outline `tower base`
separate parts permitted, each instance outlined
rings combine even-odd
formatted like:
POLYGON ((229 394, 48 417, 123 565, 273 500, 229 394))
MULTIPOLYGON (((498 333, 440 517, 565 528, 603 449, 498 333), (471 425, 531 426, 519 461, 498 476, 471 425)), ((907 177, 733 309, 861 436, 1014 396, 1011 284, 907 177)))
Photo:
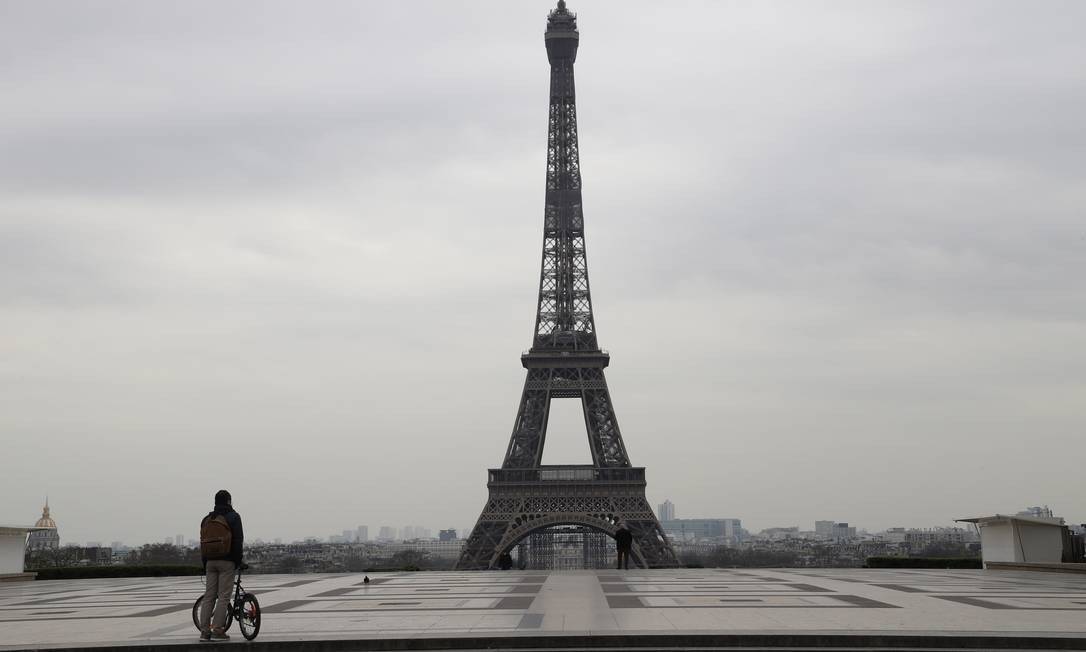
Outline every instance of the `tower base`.
POLYGON ((633 535, 632 559, 639 566, 645 568, 665 568, 678 566, 677 558, 645 496, 645 469, 632 467, 602 468, 587 466, 545 466, 527 469, 489 469, 489 498, 462 552, 457 565, 458 570, 483 570, 497 567, 500 556, 533 532, 558 525, 582 525, 612 536, 622 521, 633 535))

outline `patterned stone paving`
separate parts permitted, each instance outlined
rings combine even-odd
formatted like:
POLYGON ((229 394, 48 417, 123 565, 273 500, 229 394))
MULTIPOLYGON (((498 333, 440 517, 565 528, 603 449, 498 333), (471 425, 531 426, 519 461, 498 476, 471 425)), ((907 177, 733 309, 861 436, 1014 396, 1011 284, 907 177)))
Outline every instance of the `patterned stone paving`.
MULTIPOLYGON (((490 636, 592 633, 899 632, 918 633, 1052 635, 1086 638, 1086 607, 1086 575, 1014 571, 689 569, 668 571, 498 572, 451 572, 375 574, 367 585, 358 574, 246 576, 243 586, 258 595, 265 614, 259 640, 400 638, 437 635, 490 636)), ((202 587, 202 577, 25 582, 0 585, 0 650, 35 646, 189 643, 197 638, 189 612, 202 587)))

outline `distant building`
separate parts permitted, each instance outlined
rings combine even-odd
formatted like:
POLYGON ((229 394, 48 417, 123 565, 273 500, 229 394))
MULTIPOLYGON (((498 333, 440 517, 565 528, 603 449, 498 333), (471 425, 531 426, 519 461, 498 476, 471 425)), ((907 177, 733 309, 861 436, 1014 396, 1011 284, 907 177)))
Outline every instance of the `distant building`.
POLYGON ((759 534, 760 538, 776 541, 790 539, 794 539, 799 537, 799 529, 797 525, 790 527, 776 527, 764 529, 759 534))
POLYGON ((355 539, 355 530, 342 530, 342 537, 346 543, 352 543, 355 539))
POLYGON ((880 535, 883 540, 889 543, 895 543, 899 544, 905 542, 907 531, 905 527, 893 527, 886 530, 880 535))
POLYGON ((420 526, 406 526, 400 530, 400 540, 406 541, 418 539, 427 539, 431 538, 431 530, 428 528, 420 526))
POLYGON ((454 560, 458 558, 465 542, 461 540, 442 541, 438 540, 415 540, 388 544, 382 547, 382 551, 390 556, 403 551, 415 551, 425 553, 435 558, 454 560))
POLYGON ((457 540, 457 531, 454 529, 444 529, 439 531, 439 535, 438 539, 442 542, 451 541, 457 540))
POLYGON ((355 533, 355 542, 366 542, 369 540, 368 527, 369 526, 361 525, 356 528, 355 533))
POLYGON ((669 537, 681 542, 693 542, 713 540, 723 542, 738 543, 742 540, 740 519, 677 519, 665 520, 661 519, 661 526, 669 537))
POLYGON ((658 506, 658 516, 661 521, 672 521, 676 519, 675 506, 670 500, 666 500, 658 506))
POLYGON ((909 529, 904 532, 904 541, 914 550, 936 544, 963 544, 976 538, 974 534, 962 528, 939 527, 928 529, 909 529))
POLYGON ((390 541, 395 540, 396 536, 395 529, 390 526, 381 526, 379 529, 377 539, 379 541, 390 541))
POLYGON ((184 536, 181 534, 176 534, 174 540, 174 545, 178 547, 184 547, 184 536))
POLYGON ((832 532, 831 538, 835 541, 839 542, 848 541, 856 538, 856 527, 850 527, 848 523, 835 523, 832 532))
POLYGON ((934 544, 964 544, 978 541, 978 536, 972 529, 954 527, 914 528, 894 527, 879 534, 878 538, 888 543, 900 544, 907 543, 910 549, 915 550, 934 544))
POLYGON ((57 549, 60 545, 59 533, 55 522, 51 517, 47 499, 42 512, 41 518, 35 523, 34 527, 39 528, 49 528, 51 529, 34 531, 30 532, 26 547, 27 550, 57 549))
POLYGON ((80 561, 89 565, 99 566, 110 565, 112 561, 113 553, 112 549, 98 545, 93 546, 89 545, 79 549, 80 561))
POLYGON ((1036 518, 1046 518, 1051 519, 1055 518, 1051 509, 1046 505, 1042 507, 1040 506, 1029 507, 1024 510, 1017 512, 1016 516, 1028 516, 1036 518))
MULTIPOLYGON (((853 540, 859 538, 868 536, 867 531, 861 531, 858 535, 856 527, 851 527, 846 523, 837 522, 830 520, 815 521, 814 538, 831 540, 837 542, 841 542, 853 540)), ((809 535, 812 533, 805 533, 809 535)))

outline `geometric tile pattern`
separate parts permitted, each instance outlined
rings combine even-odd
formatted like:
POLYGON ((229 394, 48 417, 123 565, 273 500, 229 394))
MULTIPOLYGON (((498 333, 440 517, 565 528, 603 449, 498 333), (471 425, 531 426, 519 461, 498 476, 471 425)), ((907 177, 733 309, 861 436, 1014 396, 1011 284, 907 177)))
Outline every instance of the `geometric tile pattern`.
MULTIPOLYGON (((920 571, 883 571, 870 585, 888 590, 930 597, 951 602, 989 609, 1014 610, 1086 611, 1086 576, 1060 573, 992 571, 986 572, 924 570, 920 571)), ((833 577, 833 572, 825 571, 817 576, 833 577)), ((844 579, 855 582, 858 578, 844 579)))
POLYGON ((700 576, 691 576, 684 574, 669 576, 659 573, 649 576, 625 575, 619 574, 598 576, 603 591, 611 608, 839 608, 899 608, 895 605, 855 595, 835 593, 823 587, 787 579, 752 577, 710 572, 700 576))
MULTIPOLYGON (((1063 637, 1071 648, 1086 642, 1086 575, 1018 571, 811 569, 679 569, 669 570, 537 572, 525 571, 374 573, 367 585, 359 574, 291 575, 248 575, 243 586, 258 596, 264 613, 259 641, 439 637, 481 637, 562 634, 730 634, 760 632, 885 632, 929 635, 979 633, 1063 637)), ((0 650, 24 649, 31 646, 192 643, 197 636, 190 617, 192 603, 202 591, 202 577, 43 581, 0 584, 0 650)))

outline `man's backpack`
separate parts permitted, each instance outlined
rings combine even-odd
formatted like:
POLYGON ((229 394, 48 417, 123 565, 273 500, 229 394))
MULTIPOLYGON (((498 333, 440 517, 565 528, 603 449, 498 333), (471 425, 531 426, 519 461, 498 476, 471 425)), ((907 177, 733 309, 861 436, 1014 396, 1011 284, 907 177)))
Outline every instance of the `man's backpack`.
POLYGON ((230 555, 232 543, 232 530, 224 515, 220 514, 213 514, 203 520, 200 530, 200 543, 201 555, 207 559, 223 559, 230 555))

